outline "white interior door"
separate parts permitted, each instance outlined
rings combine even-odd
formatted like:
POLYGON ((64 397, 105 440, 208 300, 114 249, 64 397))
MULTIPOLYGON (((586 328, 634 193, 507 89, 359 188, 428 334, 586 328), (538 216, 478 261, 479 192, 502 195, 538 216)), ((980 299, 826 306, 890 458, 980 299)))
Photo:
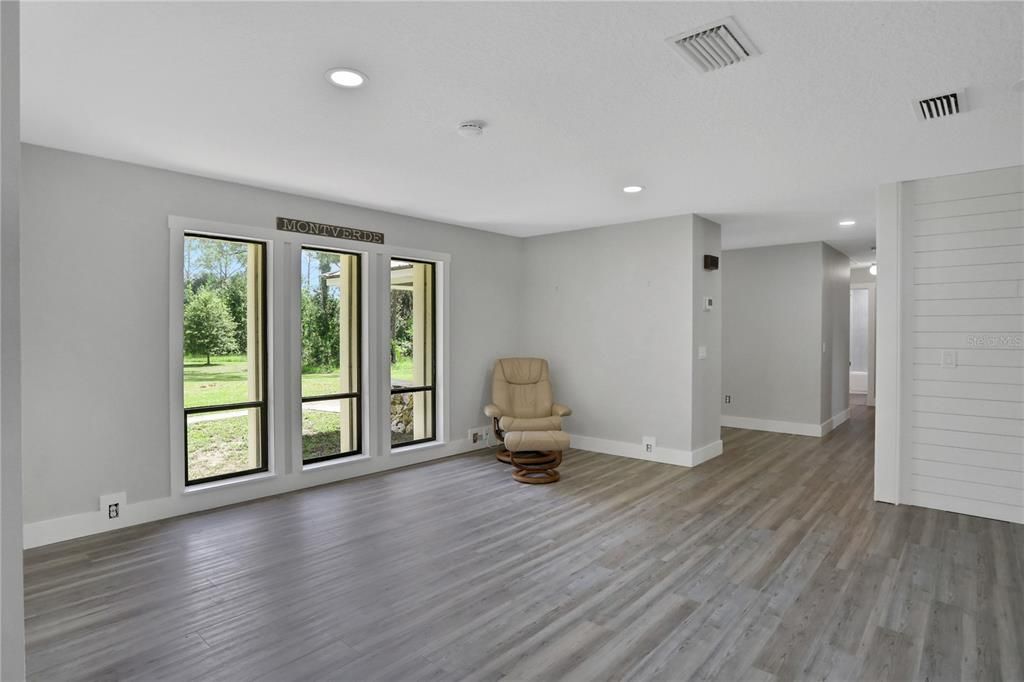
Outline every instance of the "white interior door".
POLYGON ((851 285, 850 317, 850 393, 865 394, 867 404, 873 406, 875 402, 874 362, 875 358, 875 296, 874 283, 851 285))

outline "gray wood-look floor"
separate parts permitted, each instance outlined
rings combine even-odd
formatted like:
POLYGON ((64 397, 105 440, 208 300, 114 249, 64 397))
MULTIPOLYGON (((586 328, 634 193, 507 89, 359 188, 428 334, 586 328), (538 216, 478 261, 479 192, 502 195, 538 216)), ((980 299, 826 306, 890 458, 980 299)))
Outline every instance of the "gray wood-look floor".
POLYGON ((872 502, 872 408, 856 406, 852 420, 823 439, 726 429, 726 454, 693 470, 572 450, 564 460, 562 482, 544 487, 513 483, 510 470, 487 454, 475 454, 26 552, 26 614, 29 672, 33 679, 328 679, 345 680, 486 679, 842 679, 1024 679, 1024 527, 960 515, 872 502))

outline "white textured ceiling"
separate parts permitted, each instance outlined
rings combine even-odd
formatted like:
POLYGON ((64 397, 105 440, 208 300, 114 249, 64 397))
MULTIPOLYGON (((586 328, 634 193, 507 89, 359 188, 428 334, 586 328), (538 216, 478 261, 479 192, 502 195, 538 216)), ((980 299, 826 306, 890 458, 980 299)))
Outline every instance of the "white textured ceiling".
POLYGON ((875 187, 880 183, 1022 163, 1022 97, 1010 88, 1022 75, 1023 3, 612 3, 153 3, 29 2, 23 6, 23 138, 28 142, 225 179, 522 236, 693 211, 724 222, 726 247, 824 239, 862 260, 873 237, 875 187), (663 41, 667 37, 732 14, 764 54, 710 75, 694 73, 663 41), (918 122, 911 101, 967 86, 971 111, 951 120, 918 122), (369 74, 369 86, 349 92, 327 86, 322 73, 334 65, 354 66, 369 74), (467 118, 487 121, 486 134, 477 140, 458 137, 454 126, 467 118), (858 227, 842 231, 835 222, 852 215, 858 227), (640 195, 623 195, 624 184, 646 185, 640 195))

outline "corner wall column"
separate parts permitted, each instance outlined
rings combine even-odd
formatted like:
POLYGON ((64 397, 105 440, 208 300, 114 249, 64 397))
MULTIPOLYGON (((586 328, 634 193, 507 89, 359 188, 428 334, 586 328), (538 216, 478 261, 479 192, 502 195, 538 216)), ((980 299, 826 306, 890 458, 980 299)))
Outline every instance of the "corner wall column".
POLYGON ((0 680, 25 679, 22 477, 21 406, 20 247, 20 222, 19 203, 20 181, 20 71, 19 51, 20 7, 17 1, 0 2, 0 631, 0 680))

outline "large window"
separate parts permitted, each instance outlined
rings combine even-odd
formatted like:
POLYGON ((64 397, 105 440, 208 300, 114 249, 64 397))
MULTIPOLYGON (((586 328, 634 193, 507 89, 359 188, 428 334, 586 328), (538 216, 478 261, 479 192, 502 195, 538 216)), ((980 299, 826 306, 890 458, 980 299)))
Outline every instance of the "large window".
POLYGON ((391 443, 395 447, 434 440, 436 436, 435 411, 435 326, 434 322, 435 300, 435 267, 434 263, 392 258, 390 267, 391 365, 391 405, 390 409, 391 443))
POLYGON ((268 470, 267 439, 268 427, 266 378, 267 374, 266 324, 266 245, 261 242, 186 234, 184 240, 183 380, 184 386, 185 483, 190 485, 268 470))
POLYGON ((304 463, 312 463, 361 453, 360 288, 360 260, 358 255, 323 249, 303 248, 301 252, 302 285, 301 292, 302 375, 301 380, 302 424, 302 454, 304 463))

